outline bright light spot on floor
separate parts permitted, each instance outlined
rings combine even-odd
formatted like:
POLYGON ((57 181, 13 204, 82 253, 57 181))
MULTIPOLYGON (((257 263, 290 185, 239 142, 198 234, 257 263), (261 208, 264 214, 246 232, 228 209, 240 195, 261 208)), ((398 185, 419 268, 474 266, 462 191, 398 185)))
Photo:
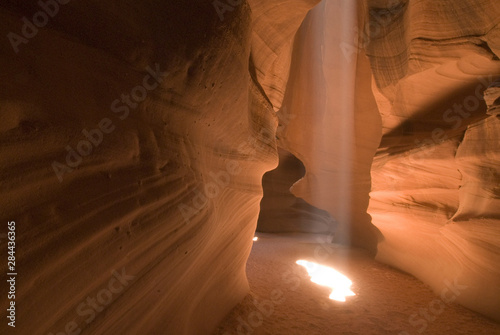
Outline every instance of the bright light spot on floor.
POLYGON ((355 294, 351 289, 352 281, 344 275, 330 267, 325 266, 315 263, 303 260, 298 260, 296 263, 302 266, 307 270, 312 282, 322 286, 330 287, 332 291, 329 297, 330 299, 338 301, 345 302, 347 296, 354 296, 355 294))
POLYGON ((254 237, 253 240, 253 241, 257 241, 258 239, 258 237, 254 237))

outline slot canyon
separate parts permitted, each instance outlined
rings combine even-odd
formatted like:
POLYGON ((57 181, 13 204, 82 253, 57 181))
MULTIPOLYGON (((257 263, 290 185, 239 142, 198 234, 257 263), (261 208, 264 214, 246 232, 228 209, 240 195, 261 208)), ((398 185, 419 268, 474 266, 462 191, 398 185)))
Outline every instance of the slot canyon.
POLYGON ((0 0, 0 204, 1 334, 40 335, 117 334, 189 335, 462 334, 500 334, 500 8, 499 0, 86 0, 0 0))

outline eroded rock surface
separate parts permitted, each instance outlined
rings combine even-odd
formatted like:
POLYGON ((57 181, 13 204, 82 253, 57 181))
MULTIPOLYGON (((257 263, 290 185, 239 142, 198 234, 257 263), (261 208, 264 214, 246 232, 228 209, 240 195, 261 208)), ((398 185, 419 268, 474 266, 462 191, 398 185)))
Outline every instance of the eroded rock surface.
POLYGON ((359 245, 375 252, 377 259, 410 273, 427 283, 439 294, 449 292, 450 282, 461 289, 443 299, 457 302, 496 319, 500 319, 500 274, 495 264, 500 264, 498 187, 500 183, 498 153, 497 84, 484 92, 500 74, 500 62, 498 58, 500 5, 494 1, 425 1, 369 0, 362 3, 324 1, 309 13, 296 36, 291 71, 282 109, 278 113, 280 121, 277 131, 279 145, 293 153, 304 163, 306 174, 291 189, 293 194, 330 213, 338 222, 335 241, 359 245), (371 193, 367 217, 366 210, 368 203, 367 190, 371 193))
MULTIPOLYGON (((0 6, 1 53, 0 62, 2 77, 0 93, 1 126, 1 221, 15 220, 17 225, 17 330, 21 334, 42 334, 81 330, 83 334, 205 334, 210 332, 222 318, 249 291, 244 269, 250 250, 262 195, 261 180, 263 173, 278 165, 274 133, 277 123, 270 100, 278 99, 262 88, 281 92, 289 67, 276 68, 280 59, 291 58, 286 52, 303 17, 314 1, 265 1, 240 2, 218 12, 211 1, 152 1, 70 2, 51 9, 52 16, 47 16, 36 2, 9 1, 0 6), (23 28, 34 16, 40 28, 23 28), (270 74, 271 78, 257 82, 256 78, 270 74)), ((6 285, 0 285, 0 295, 7 296, 6 285)), ((2 273, 6 273, 6 262, 1 262, 2 273)))
MULTIPOLYGON (((305 16, 318 1, 264 0, 234 1, 218 7, 209 1, 93 1, 63 3, 44 10, 38 2, 4 1, 0 6, 0 76, 0 192, 1 222, 16 220, 18 332, 40 334, 81 329, 83 334, 208 334, 231 308, 249 292, 244 270, 256 226, 263 173, 278 166, 277 143, 303 161, 306 175, 291 188, 294 195, 331 214, 338 224, 335 241, 360 246, 377 253, 377 259, 415 275, 447 298, 500 320, 499 226, 498 87, 489 85, 500 75, 500 5, 497 0, 427 1, 368 0, 362 4, 352 1, 324 1, 305 16), (460 288, 452 297, 448 285, 460 288)), ((0 296, 7 296, 7 285, 1 285, 0 296)), ((7 273, 5 261, 0 270, 7 273)))
MULTIPOLYGON (((500 73, 498 47, 500 4, 495 1, 418 1, 366 1, 372 28, 365 47, 374 76, 373 91, 382 117, 383 137, 372 167, 372 190, 369 210, 374 224, 382 233, 383 239, 378 245, 377 259, 397 267, 414 275, 430 285, 444 299, 452 300, 496 319, 500 319, 500 273, 497 266, 500 262, 498 189, 500 167, 498 157, 498 117, 487 115, 483 92, 500 73), (454 282, 457 288, 451 295, 449 287, 454 282)), ((486 101, 494 101, 495 97, 488 93, 486 101)), ((490 110, 494 112, 495 108, 490 102, 490 110)))

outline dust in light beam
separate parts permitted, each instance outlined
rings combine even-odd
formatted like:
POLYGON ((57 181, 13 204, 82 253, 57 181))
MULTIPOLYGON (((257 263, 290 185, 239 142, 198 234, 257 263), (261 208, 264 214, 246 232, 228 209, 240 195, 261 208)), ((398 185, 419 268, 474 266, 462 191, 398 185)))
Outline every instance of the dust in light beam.
POLYGON ((352 281, 341 273, 330 267, 324 266, 316 263, 303 260, 299 260, 295 263, 304 267, 311 278, 311 281, 319 285, 328 287, 332 289, 332 291, 329 297, 330 299, 338 301, 345 302, 347 296, 354 296, 355 294, 351 289, 352 281))

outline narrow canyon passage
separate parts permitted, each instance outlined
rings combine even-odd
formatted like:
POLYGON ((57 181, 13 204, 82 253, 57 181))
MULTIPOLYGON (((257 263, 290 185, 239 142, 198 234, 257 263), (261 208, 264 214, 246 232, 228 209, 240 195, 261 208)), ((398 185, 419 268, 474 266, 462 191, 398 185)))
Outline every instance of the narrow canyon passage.
POLYGON ((254 244, 246 267, 251 293, 231 311, 213 335, 325 335, 330 334, 349 335, 392 334, 396 335, 433 334, 493 335, 500 334, 500 324, 453 302, 455 294, 459 295, 463 288, 460 282, 454 282, 454 278, 449 278, 449 289, 436 294, 427 286, 412 276, 375 261, 365 251, 327 243, 332 236, 317 234, 280 234, 258 233, 258 239, 254 244), (332 267, 347 276, 353 282, 352 289, 356 295, 346 298, 346 303, 328 299, 330 289, 311 282, 304 268, 295 263, 302 258, 332 267))
POLYGON ((429 334, 500 334, 500 0, 491 0, 63 0, 0 0, 0 221, 0 335, 152 335, 315 334, 404 335, 429 334), (351 281, 354 294, 341 301, 339 290, 321 286, 313 268, 335 275, 344 286, 351 281), (276 173, 274 184, 265 180, 276 173))

